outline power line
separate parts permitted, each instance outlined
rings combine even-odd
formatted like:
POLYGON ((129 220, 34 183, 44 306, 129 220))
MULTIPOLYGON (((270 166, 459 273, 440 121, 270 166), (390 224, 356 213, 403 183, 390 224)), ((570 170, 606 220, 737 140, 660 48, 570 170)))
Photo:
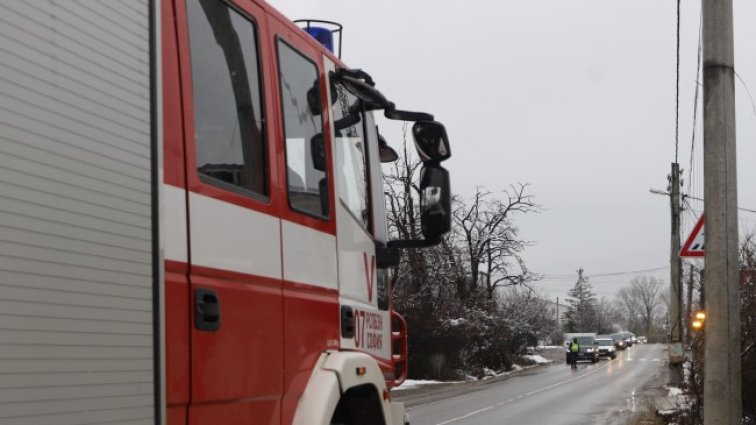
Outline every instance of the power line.
MULTIPOLYGON (((697 197, 690 195, 684 195, 683 197, 686 199, 691 199, 699 201, 704 201, 704 199, 699 197, 697 197)), ((737 207, 738 210, 754 213, 756 213, 756 210, 742 207, 737 207)))
POLYGON ((756 116, 756 104, 754 104, 754 101, 750 91, 744 80, 742 79, 738 73, 733 70, 733 72, 738 79, 739 79, 741 83, 744 87, 748 95, 752 108, 755 118, 756 116))
MULTIPOLYGON (((669 266, 661 266, 663 267, 625 271, 601 273, 586 275, 584 276, 588 278, 600 277, 617 276, 633 274, 657 271, 668 269, 669 266)), ((575 278, 578 277, 574 274, 542 274, 541 276, 545 278, 575 278)))
MULTIPOLYGON (((699 201, 704 201, 704 199, 699 197, 694 196, 685 194, 682 195, 683 201, 689 206, 691 205, 687 203, 687 199, 691 199, 699 201)), ((669 192, 651 188, 653 189, 649 189, 650 193, 659 195, 670 196, 669 192)), ((738 210, 754 213, 756 213, 756 210, 742 207, 738 207, 737 206, 738 210)))
POLYGON ((677 15, 676 38, 676 89, 675 112, 675 162, 678 162, 679 129, 679 114, 680 80, 680 0, 677 0, 677 15))
POLYGON ((701 36, 702 30, 702 14, 699 20, 698 43, 697 63, 696 72, 694 106, 691 147, 688 186, 687 192, 691 194, 691 186, 693 178, 694 150, 696 137, 696 132, 698 103, 700 83, 701 58, 702 52, 702 40, 701 36))

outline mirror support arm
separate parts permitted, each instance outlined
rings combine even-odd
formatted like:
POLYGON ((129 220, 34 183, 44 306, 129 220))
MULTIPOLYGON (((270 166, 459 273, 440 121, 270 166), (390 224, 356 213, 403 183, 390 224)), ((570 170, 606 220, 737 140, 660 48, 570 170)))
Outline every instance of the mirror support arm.
POLYGON ((441 238, 435 238, 437 239, 415 240, 393 240, 388 242, 387 246, 389 249, 394 248, 398 249, 419 248, 424 248, 433 246, 437 245, 441 242, 441 238))
POLYGON ((388 247, 383 242, 375 241, 376 259, 376 267, 382 269, 399 266, 400 261, 400 254, 398 248, 388 247))

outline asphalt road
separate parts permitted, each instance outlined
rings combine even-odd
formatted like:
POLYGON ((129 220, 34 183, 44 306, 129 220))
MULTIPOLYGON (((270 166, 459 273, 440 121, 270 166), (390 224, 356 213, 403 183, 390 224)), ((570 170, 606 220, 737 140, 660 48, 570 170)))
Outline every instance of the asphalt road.
POLYGON ((525 372, 493 384, 475 387, 471 391, 409 407, 410 418, 413 425, 499 425, 540 424, 559 425, 606 424, 613 412, 640 409, 642 401, 639 395, 641 387, 659 375, 666 367, 666 352, 660 344, 633 346, 621 352, 615 360, 602 360, 596 364, 580 362, 577 371, 573 371, 563 362, 525 372))

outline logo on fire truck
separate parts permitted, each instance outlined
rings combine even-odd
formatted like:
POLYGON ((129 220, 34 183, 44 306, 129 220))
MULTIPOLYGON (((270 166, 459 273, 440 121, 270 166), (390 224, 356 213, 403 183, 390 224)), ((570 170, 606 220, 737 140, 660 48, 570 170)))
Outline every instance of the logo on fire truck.
POLYGON ((367 253, 363 253, 364 264, 369 302, 372 302, 373 289, 375 278, 376 262, 375 255, 371 256, 371 263, 369 268, 368 263, 368 257, 367 253))

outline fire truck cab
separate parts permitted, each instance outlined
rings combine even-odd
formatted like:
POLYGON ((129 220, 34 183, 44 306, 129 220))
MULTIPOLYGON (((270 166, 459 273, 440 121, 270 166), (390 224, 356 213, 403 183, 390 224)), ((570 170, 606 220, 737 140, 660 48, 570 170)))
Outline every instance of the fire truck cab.
POLYGON ((125 2, 7 2, 0 6, 0 208, 0 344, 0 422, 10 424, 154 424, 189 425, 246 424, 404 424, 404 406, 391 401, 390 389, 407 378, 406 325, 391 305, 390 269, 399 263, 399 250, 435 245, 450 228, 449 174, 439 163, 451 156, 445 129, 431 114, 400 110, 380 93, 369 73, 347 68, 336 55, 312 37, 323 34, 320 27, 300 28, 261 0, 145 0, 125 2), (387 231, 381 164, 398 158, 379 133, 374 116, 382 112, 386 118, 413 122, 413 137, 424 167, 418 184, 423 240, 391 240, 387 231))

